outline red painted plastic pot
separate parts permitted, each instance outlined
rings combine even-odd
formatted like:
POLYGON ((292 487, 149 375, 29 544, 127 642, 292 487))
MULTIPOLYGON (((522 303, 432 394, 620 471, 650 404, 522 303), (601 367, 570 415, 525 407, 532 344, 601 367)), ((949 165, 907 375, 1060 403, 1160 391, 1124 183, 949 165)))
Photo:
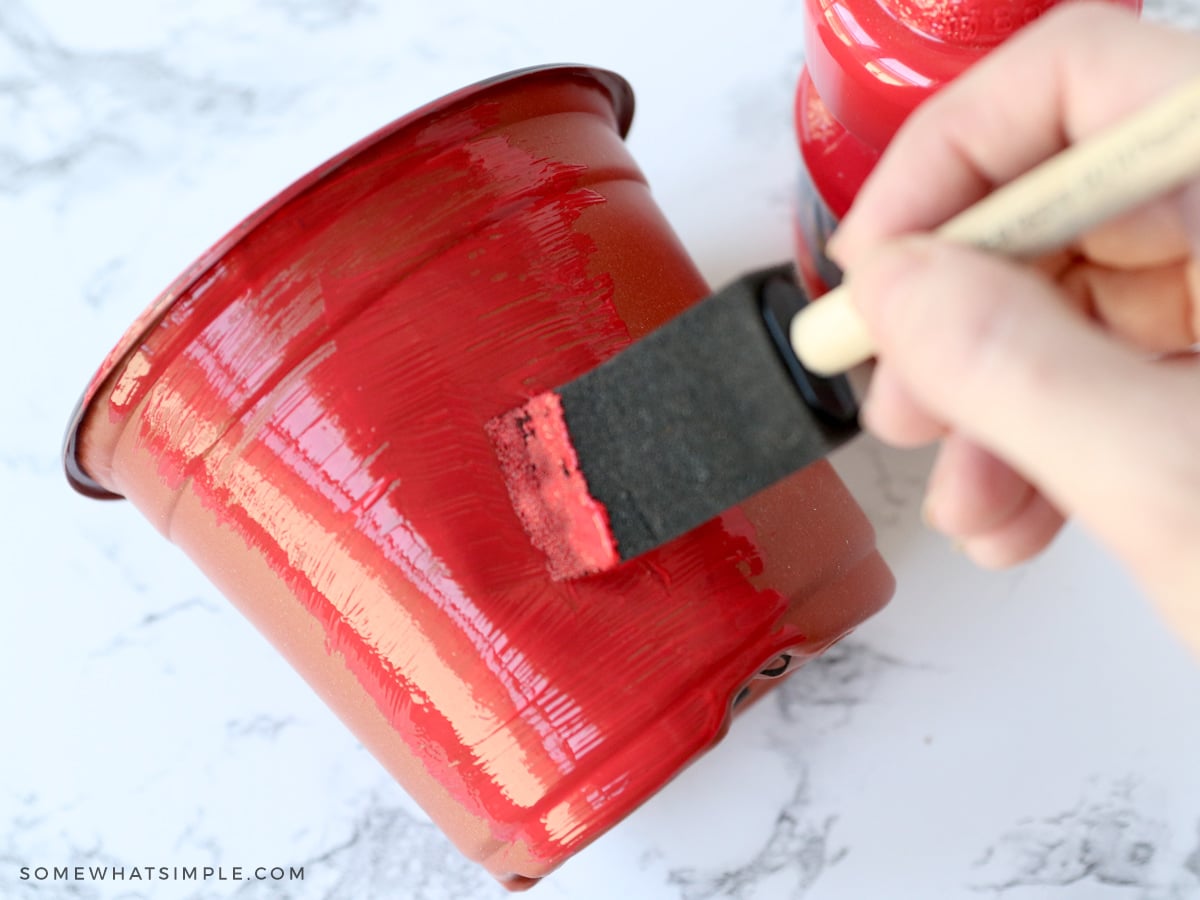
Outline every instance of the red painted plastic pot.
POLYGON ((514 514, 482 424, 499 413, 590 368, 708 292, 662 215, 622 140, 633 110, 628 85, 613 74, 574 66, 517 73, 464 90, 386 127, 310 174, 242 223, 173 284, 131 328, 89 385, 68 434, 65 462, 74 487, 95 496, 125 496, 187 553, 268 637, 460 847, 512 888, 530 884, 626 815, 722 735, 736 698, 792 665, 818 653, 885 604, 893 586, 866 519, 828 465, 818 464, 641 560, 603 576, 555 584, 514 514))

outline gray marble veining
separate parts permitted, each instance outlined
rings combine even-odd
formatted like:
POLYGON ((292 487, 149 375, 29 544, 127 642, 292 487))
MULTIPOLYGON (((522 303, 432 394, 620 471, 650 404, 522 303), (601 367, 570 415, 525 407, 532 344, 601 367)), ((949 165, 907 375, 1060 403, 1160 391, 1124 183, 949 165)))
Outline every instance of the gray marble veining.
MULTIPOLYGON (((671 7, 617 0, 587 15, 548 0, 512 6, 465 0, 426 4, 357 0, 130 0, 96 7, 71 0, 3 0, 0 4, 0 246, 4 247, 9 346, 0 357, 0 501, 21 512, 0 523, 7 574, 0 665, 4 758, 0 771, 0 897, 27 900, 122 898, 492 898, 503 892, 461 857, 246 622, 135 511, 71 496, 59 472, 58 439, 76 395, 122 328, 197 254, 277 189, 370 130, 450 89, 509 68, 572 58, 625 72, 638 90, 639 111, 630 142, 665 212, 712 281, 788 256, 794 155, 789 104, 799 61, 801 3, 764 0, 671 7), (304 866, 304 882, 23 881, 22 866, 265 866, 304 866)), ((980 573, 920 524, 919 506, 930 454, 892 452, 864 438, 838 454, 834 463, 873 522, 900 587, 888 610, 746 712, 725 741, 641 809, 536 889, 544 898, 827 900, 870 898, 1176 900, 1200 896, 1200 671, 1165 631, 1112 560, 1073 530, 1043 559, 1002 576, 980 573)), ((1200 27, 1200 3, 1149 0, 1146 15, 1200 27)))

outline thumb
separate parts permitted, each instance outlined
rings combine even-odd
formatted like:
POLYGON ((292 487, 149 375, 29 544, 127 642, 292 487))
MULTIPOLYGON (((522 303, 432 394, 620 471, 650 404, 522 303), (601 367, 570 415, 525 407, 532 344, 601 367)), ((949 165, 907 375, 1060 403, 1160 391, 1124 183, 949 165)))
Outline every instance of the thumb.
POLYGON ((1196 491, 1200 488, 1200 424, 1194 411, 1198 383, 1195 367, 1161 365, 1141 357, 1071 309, 1054 284, 1030 268, 929 237, 907 237, 886 246, 850 274, 851 293, 877 343, 879 359, 894 372, 918 404, 937 419, 980 444, 1018 470, 1063 511, 1078 518, 1144 575, 1176 541, 1197 537, 1196 491))

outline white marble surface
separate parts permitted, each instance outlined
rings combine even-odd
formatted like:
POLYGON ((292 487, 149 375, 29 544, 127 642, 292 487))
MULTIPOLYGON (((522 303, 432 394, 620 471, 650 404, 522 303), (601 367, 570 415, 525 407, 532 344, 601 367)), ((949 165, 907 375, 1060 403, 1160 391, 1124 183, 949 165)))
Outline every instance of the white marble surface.
MULTIPOLYGON (((457 853, 247 623, 129 505, 90 502, 68 491, 57 460, 61 430, 79 391, 127 322, 190 260, 248 211, 324 158, 383 123, 453 88, 510 68, 565 59, 612 67, 633 81, 640 103, 630 143, 666 212, 711 281, 786 257, 794 157, 788 104, 800 60, 800 0, 675 4, 614 0, 608 3, 344 0, 0 0, 0 240, 7 346, 0 356, 0 491, 5 620, 0 632, 0 898, 489 898, 503 893, 457 853), (304 882, 22 881, 21 866, 305 866, 304 882)), ((951 898, 1164 900, 1200 896, 1200 667, 1166 631, 1119 568, 1081 534, 1071 530, 1040 560, 1004 575, 980 573, 919 524, 917 509, 929 455, 888 451, 864 438, 837 456, 836 464, 871 517, 901 586, 889 609, 738 722, 724 744, 535 890, 543 898, 830 900, 834 898, 951 898)), ((1150 7, 1151 15, 1200 22, 1197 0, 1150 7)))

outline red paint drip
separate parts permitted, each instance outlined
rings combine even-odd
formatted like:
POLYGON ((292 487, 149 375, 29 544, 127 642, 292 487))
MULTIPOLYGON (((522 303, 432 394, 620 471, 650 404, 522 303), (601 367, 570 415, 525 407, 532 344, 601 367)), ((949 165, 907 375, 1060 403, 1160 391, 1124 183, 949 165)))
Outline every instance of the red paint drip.
POLYGON ((525 405, 487 422, 486 431, 495 447, 512 504, 533 544, 546 555, 549 573, 554 580, 571 579, 610 569, 618 564, 619 557, 605 506, 591 495, 567 428, 560 397, 552 391, 531 399, 525 405))

